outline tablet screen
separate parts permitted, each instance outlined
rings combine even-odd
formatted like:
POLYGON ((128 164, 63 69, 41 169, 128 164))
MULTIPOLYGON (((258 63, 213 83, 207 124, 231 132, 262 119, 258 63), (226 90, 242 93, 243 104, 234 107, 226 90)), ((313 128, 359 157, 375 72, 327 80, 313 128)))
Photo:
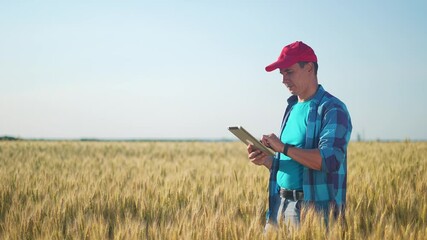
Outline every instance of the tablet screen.
POLYGON ((230 132, 231 132, 242 141, 246 145, 252 144, 253 145, 258 149, 262 151, 271 156, 274 155, 275 155, 275 153, 272 149, 268 148, 265 146, 258 140, 254 137, 241 126, 234 126, 228 128, 230 132))

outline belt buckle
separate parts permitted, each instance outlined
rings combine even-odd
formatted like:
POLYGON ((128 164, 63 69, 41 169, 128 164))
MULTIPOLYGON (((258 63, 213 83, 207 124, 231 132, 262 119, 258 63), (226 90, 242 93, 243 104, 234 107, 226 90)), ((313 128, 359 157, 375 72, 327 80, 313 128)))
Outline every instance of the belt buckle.
MULTIPOLYGON (((283 197, 289 199, 287 200, 298 201, 297 190, 290 190, 282 188, 280 191, 281 193, 283 190, 283 197), (292 194, 292 197, 288 196, 292 194)), ((279 194, 282 195, 282 193, 279 194)))

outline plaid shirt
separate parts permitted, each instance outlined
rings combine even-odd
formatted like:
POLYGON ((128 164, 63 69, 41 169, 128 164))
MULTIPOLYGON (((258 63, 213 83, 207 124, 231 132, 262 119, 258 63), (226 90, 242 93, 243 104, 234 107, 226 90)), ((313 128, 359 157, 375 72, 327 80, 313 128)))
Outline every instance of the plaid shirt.
MULTIPOLYGON (((351 119, 345 105, 339 99, 326 92, 320 84, 317 91, 310 103, 304 149, 319 149, 322 159, 321 170, 315 170, 304 167, 303 174, 303 183, 304 201, 313 204, 318 209, 329 211, 329 206, 334 206, 334 211, 336 215, 340 212, 344 213, 346 198, 347 158, 347 147, 352 129, 351 119)), ((277 183, 277 174, 279 167, 279 153, 277 153, 270 170, 269 191, 269 210, 267 214, 268 221, 272 206, 281 198, 277 197, 280 188, 277 183)), ((297 101, 297 96, 291 96, 288 100, 288 106, 286 109, 282 124, 281 131, 282 133, 292 108, 297 101)))

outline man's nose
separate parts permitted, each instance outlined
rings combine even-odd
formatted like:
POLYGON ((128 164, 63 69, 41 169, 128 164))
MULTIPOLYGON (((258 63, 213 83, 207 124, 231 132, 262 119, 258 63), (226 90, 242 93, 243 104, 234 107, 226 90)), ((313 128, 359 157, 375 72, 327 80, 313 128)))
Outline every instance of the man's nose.
POLYGON ((284 83, 289 81, 289 77, 285 72, 282 77, 282 82, 284 83))

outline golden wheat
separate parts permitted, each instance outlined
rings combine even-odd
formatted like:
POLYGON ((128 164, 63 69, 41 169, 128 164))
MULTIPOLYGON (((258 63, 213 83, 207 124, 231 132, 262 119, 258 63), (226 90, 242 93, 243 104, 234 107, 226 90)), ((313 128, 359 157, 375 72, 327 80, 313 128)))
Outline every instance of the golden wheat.
POLYGON ((289 229, 283 226, 277 231, 264 236, 263 231, 267 201, 268 170, 248 163, 244 145, 240 143, 173 142, 41 142, 20 141, 16 142, 0 142, 0 239, 256 239, 271 238, 304 239, 424 239, 427 235, 427 142, 383 143, 351 143, 349 147, 347 209, 344 223, 332 223, 328 231, 315 213, 308 213, 299 229, 289 229))

